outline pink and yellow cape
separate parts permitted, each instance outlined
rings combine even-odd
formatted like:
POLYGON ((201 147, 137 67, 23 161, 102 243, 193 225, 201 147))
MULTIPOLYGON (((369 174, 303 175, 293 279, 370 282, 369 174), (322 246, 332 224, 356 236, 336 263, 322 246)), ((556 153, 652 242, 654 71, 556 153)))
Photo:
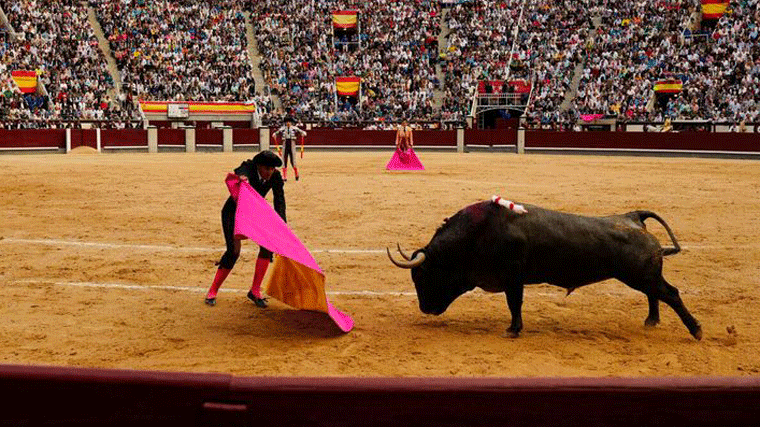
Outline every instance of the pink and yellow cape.
POLYGON ((342 331, 347 332, 353 328, 354 322, 350 316, 336 309, 328 300, 325 290, 325 275, 311 254, 264 198, 255 191, 247 182, 243 182, 234 174, 229 174, 226 179, 226 183, 232 196, 237 199, 237 207, 234 234, 240 238, 248 238, 277 255, 264 287, 269 296, 297 309, 324 312, 331 318, 342 331))

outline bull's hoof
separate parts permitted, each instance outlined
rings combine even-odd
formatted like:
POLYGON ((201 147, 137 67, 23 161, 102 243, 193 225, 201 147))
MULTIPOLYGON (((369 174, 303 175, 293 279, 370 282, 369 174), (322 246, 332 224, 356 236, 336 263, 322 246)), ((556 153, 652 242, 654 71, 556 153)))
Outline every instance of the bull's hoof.
POLYGON ((656 326, 658 325, 660 321, 659 318, 647 318, 644 323, 645 327, 651 328, 656 326))
POLYGON ((512 338, 518 338, 520 334, 520 330, 519 329, 509 328, 506 330, 505 337, 512 338))
POLYGON ((696 340, 701 341, 701 340, 703 336, 702 330, 700 326, 696 326, 698 327, 694 330, 690 332, 696 340))

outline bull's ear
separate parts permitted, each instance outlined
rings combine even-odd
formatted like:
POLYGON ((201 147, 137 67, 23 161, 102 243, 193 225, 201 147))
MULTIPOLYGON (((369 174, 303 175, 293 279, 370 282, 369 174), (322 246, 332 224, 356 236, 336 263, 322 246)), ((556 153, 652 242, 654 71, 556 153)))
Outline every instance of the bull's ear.
POLYGON ((447 223, 449 221, 449 217, 445 217, 443 220, 444 223, 447 223))

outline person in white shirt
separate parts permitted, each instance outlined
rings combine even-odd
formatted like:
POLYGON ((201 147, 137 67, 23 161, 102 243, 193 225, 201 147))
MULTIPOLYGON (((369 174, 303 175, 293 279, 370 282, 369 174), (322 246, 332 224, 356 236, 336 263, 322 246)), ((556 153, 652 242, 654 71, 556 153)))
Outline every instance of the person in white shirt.
POLYGON ((307 133, 294 125, 294 119, 288 116, 285 120, 285 125, 272 134, 273 139, 277 134, 281 135, 283 147, 283 166, 282 171, 283 181, 287 181, 287 164, 289 156, 295 175, 296 182, 299 180, 299 172, 296 163, 296 134, 300 133, 304 138, 307 133))

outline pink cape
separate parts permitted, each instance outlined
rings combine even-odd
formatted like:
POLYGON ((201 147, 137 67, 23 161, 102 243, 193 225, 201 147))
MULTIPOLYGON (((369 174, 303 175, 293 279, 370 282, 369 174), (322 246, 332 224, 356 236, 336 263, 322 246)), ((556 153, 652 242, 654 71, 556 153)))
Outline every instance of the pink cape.
POLYGON ((386 166, 386 170, 424 170, 424 167, 414 152, 413 147, 403 151, 397 148, 392 157, 386 166))
POLYGON ((249 238, 261 246, 279 255, 276 259, 266 285, 268 295, 298 309, 326 312, 342 331, 347 332, 353 328, 354 322, 350 316, 336 309, 327 299, 324 284, 324 274, 311 254, 264 198, 255 191, 247 182, 242 182, 235 174, 229 174, 226 179, 226 183, 233 198, 237 198, 237 207, 234 232, 236 236, 249 238))
POLYGON ((580 115, 581 119, 586 122, 590 122, 604 117, 604 115, 602 114, 588 114, 584 115, 580 115))

